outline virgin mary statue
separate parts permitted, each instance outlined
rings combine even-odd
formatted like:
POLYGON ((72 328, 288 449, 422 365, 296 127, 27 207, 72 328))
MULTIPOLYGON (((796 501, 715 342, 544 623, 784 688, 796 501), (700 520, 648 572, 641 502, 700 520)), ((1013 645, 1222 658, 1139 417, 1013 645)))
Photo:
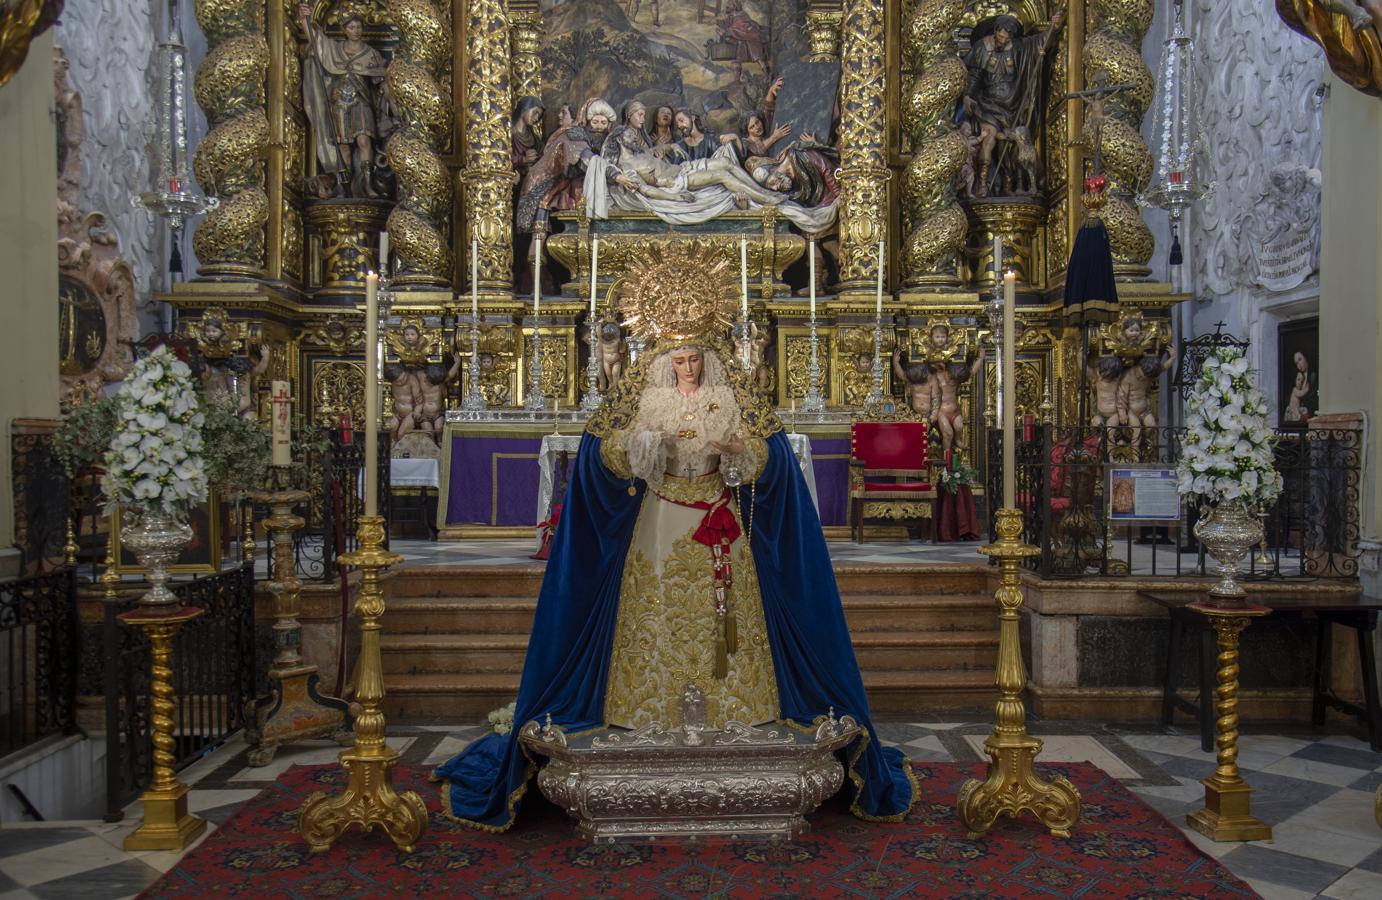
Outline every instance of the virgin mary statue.
MULTIPOLYGON (((901 820, 917 799, 917 786, 906 758, 877 740, 818 516, 780 422, 725 343, 735 288, 729 270, 676 247, 648 258, 623 290, 625 324, 645 341, 645 351, 590 422, 581 442, 537 606, 516 704, 515 724, 546 718, 570 732, 607 727, 679 726, 680 697, 692 683, 704 694, 707 727, 775 722, 807 728, 831 713, 851 715, 865 731, 845 752, 854 814, 864 819, 901 820)), ((516 741, 517 727, 509 735, 488 734, 434 772, 444 785, 442 809, 452 818, 489 831, 508 828, 537 764, 516 741)))

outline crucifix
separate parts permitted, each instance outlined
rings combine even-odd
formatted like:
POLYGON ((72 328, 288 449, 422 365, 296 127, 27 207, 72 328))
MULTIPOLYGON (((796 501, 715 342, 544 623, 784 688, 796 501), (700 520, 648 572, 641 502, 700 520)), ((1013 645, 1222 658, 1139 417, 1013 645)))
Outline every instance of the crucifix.
POLYGON ((1100 174, 1102 165, 1101 154, 1101 138, 1103 125, 1108 117, 1105 107, 1110 97, 1135 87, 1132 83, 1107 85, 1107 72, 1099 71, 1094 78, 1093 87, 1089 89, 1067 93, 1065 99, 1079 99, 1086 104, 1085 118, 1080 141, 1086 144, 1090 143, 1088 132, 1092 129, 1092 140, 1094 156, 1092 174, 1100 174))

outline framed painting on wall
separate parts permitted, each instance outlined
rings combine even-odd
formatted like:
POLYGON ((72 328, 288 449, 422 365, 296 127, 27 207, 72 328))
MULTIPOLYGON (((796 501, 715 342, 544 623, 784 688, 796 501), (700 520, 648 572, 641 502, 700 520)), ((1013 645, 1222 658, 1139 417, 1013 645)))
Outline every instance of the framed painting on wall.
POLYGON ((1306 428, 1310 418, 1318 412, 1319 404, 1318 388, 1319 326, 1317 316, 1282 323, 1278 330, 1278 399, 1279 425, 1284 428, 1306 428))

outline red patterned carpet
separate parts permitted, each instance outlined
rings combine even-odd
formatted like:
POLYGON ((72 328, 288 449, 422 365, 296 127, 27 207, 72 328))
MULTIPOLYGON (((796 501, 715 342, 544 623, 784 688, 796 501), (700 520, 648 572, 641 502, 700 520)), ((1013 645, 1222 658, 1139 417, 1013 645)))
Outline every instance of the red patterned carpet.
POLYGON ((514 829, 504 834, 481 833, 456 825, 437 813, 438 791, 421 770, 401 767, 394 778, 397 788, 419 790, 432 812, 429 828, 412 855, 399 854, 381 833, 348 832, 330 852, 314 857, 294 831, 296 809, 311 790, 337 788, 342 780, 335 766, 294 767, 257 796, 141 896, 149 898, 219 898, 542 897, 640 896, 645 897, 1088 897, 1256 897, 1248 886, 1190 844, 1176 828, 1108 775, 1088 763, 1042 767, 1068 775, 1084 797, 1084 817, 1069 840, 1052 838, 1030 821, 1001 821, 987 840, 968 840, 952 809, 962 780, 982 767, 920 763, 915 767, 926 796, 907 821, 893 825, 855 820, 838 798, 812 817, 813 830, 793 843, 729 842, 703 845, 595 846, 574 836, 568 817, 531 793, 514 829))

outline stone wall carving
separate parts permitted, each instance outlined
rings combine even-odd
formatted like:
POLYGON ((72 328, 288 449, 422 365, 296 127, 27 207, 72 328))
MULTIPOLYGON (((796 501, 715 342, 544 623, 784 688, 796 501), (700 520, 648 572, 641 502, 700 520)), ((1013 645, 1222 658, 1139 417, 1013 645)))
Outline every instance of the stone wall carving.
POLYGON ((1259 273, 1250 237, 1272 212, 1256 209, 1265 194, 1273 197, 1269 173, 1282 163, 1317 170, 1321 162, 1324 65, 1320 48, 1283 29, 1273 7, 1250 0, 1196 0, 1192 25, 1199 56, 1197 68, 1198 103, 1203 123, 1205 152, 1203 177, 1217 182, 1217 190, 1197 207, 1193 220, 1193 254, 1197 286, 1211 294, 1227 295, 1251 288, 1259 273))
POLYGON ((131 207, 130 198, 149 188, 153 160, 148 148, 154 119, 153 93, 155 76, 153 62, 157 32, 152 4, 129 3, 125 0, 89 0, 67 4, 54 31, 56 43, 65 49, 70 89, 82 98, 84 132, 80 157, 80 172, 73 201, 79 209, 104 211, 108 225, 133 273, 133 279, 146 296, 155 276, 159 258, 155 240, 158 233, 148 212, 131 207))

